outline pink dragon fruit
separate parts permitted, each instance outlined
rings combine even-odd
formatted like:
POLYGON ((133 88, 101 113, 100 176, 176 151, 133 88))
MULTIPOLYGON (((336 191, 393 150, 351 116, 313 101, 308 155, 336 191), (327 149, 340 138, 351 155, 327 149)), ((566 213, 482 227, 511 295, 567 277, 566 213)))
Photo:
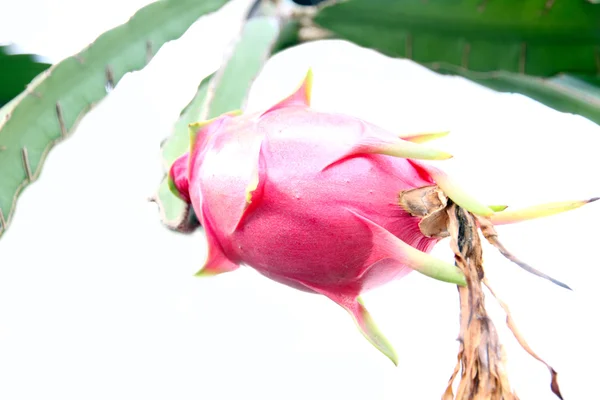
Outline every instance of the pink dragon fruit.
MULTIPOLYGON (((447 198, 477 215, 492 217, 495 210, 477 202, 462 191, 442 171, 415 160, 447 159, 451 155, 421 145, 430 136, 423 135, 401 138, 374 125, 346 115, 317 112, 310 108, 311 71, 297 91, 265 112, 247 115, 229 113, 209 121, 191 125, 190 152, 183 155, 173 164, 169 173, 171 188, 176 195, 191 204, 206 234, 209 248, 206 263, 197 275, 206 276, 235 270, 242 264, 253 268, 268 278, 297 289, 327 296, 349 312, 366 338, 396 364, 395 351, 376 327, 360 299, 360 294, 403 276, 414 270, 439 280, 464 285, 464 275, 455 265, 435 258, 428 254, 436 243, 445 236, 443 232, 424 232, 424 214, 419 214, 418 199, 412 210, 400 201, 399 194, 425 188, 418 196, 430 195, 440 191, 447 197, 437 196, 443 203, 447 198)), ((494 222, 503 223, 535 217, 540 211, 526 211, 522 213, 498 214, 494 222)), ((547 207, 541 212, 547 214, 581 205, 547 207)))

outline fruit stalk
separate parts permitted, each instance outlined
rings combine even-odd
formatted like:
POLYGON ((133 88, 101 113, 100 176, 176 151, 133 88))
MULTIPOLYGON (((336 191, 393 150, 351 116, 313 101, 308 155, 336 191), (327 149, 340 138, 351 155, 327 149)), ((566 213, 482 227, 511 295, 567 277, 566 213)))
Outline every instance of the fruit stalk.
MULTIPOLYGON (((478 230, 479 226, 484 232, 487 225, 486 221, 477 217, 455 204, 449 204, 446 210, 448 217, 448 229, 451 239, 451 246, 455 254, 455 263, 463 272, 466 278, 467 286, 457 286, 460 300, 460 331, 458 339, 460 345, 456 365, 442 399, 447 400, 475 399, 480 400, 518 400, 517 394, 511 389, 507 373, 505 354, 493 322, 486 311, 483 284, 489 289, 492 295, 496 297, 485 277, 482 260, 482 248, 478 230), (453 392, 453 384, 459 372, 461 374, 455 396, 453 392)), ((558 398, 562 399, 555 370, 533 352, 519 332, 505 302, 497 299, 507 315, 507 325, 523 348, 532 356, 546 365, 551 373, 551 390, 558 398)))

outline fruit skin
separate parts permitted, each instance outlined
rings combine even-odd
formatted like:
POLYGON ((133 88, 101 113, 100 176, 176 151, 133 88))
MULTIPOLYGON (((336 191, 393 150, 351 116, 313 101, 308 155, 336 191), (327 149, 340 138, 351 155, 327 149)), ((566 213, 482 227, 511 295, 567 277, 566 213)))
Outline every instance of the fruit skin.
MULTIPOLYGON (((448 235, 445 223, 445 207, 450 201, 476 216, 481 224, 506 224, 524 221, 578 208, 599 199, 549 203, 521 210, 505 210, 508 206, 485 206, 469 195, 449 176, 439 169, 417 160, 438 160, 450 158, 449 154, 420 144, 444 136, 448 132, 420 133, 399 137, 372 124, 347 115, 319 112, 310 108, 311 70, 294 93, 264 112, 245 115, 238 111, 227 113, 215 119, 190 125, 190 151, 177 159, 169 170, 169 187, 181 199, 191 204, 200 223, 204 226, 208 245, 208 256, 197 276, 209 276, 235 270, 241 265, 248 265, 270 279, 300 290, 324 295, 348 311, 364 336, 397 365, 396 352, 379 331, 363 304, 360 294, 406 275, 413 270, 442 281, 466 285, 464 274, 452 264, 428 255, 439 239, 448 235)), ((519 261, 511 254, 509 259, 534 274, 566 286, 519 261)))
POLYGON ((327 296, 349 312, 366 338, 395 363, 397 358, 393 349, 377 329, 359 298, 360 294, 406 275, 413 269, 441 280, 464 285, 464 276, 455 266, 427 255, 439 239, 425 236, 419 228, 420 217, 412 215, 399 205, 398 198, 402 191, 436 185, 426 167, 407 157, 430 159, 449 159, 448 154, 405 140, 370 123, 345 115, 319 112, 310 108, 311 71, 297 91, 265 112, 247 115, 227 114, 213 120, 191 126, 190 153, 183 155, 172 165, 169 176, 172 190, 191 205, 205 230, 209 247, 207 260, 198 275, 207 276, 235 270, 242 264, 250 266, 268 278, 297 289, 327 296))

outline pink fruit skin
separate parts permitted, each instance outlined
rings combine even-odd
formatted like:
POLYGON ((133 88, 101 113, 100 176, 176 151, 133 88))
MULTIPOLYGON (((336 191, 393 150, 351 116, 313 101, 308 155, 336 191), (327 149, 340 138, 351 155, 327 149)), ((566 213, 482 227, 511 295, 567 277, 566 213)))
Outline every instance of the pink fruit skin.
POLYGON ((199 129, 189 160, 187 153, 173 164, 170 174, 182 198, 189 201, 205 230, 209 246, 208 258, 201 274, 208 275, 235 270, 241 264, 249 266, 273 280, 298 289, 325 295, 350 312, 364 335, 377 347, 395 362, 395 353, 373 324, 358 297, 361 293, 402 277, 411 271, 396 244, 398 239, 423 252, 430 252, 438 239, 423 236, 418 225, 420 219, 411 215, 398 205, 398 197, 401 191, 435 184, 427 172, 412 160, 379 154, 375 151, 387 143, 398 140, 398 136, 351 116, 314 111, 309 105, 309 83, 305 81, 296 92, 264 113, 240 116, 224 115, 199 129))
MULTIPOLYGON (((294 288, 327 296, 349 312, 364 336, 397 365, 396 352, 378 330, 362 302, 360 294, 406 275, 413 269, 442 281, 465 285, 465 276, 456 266, 428 255, 439 239, 425 236, 419 228, 420 218, 413 216, 399 205, 399 196, 403 191, 436 185, 449 201, 496 224, 512 223, 541 217, 581 207, 598 199, 550 203, 521 210, 496 212, 468 195, 443 171, 415 160, 449 159, 449 154, 415 144, 441 134, 416 134, 403 139, 372 124, 347 115, 319 112, 310 108, 310 88, 312 77, 310 70, 302 85, 291 95, 263 113, 244 115, 228 113, 213 120, 193 125, 190 151, 175 161, 169 172, 170 189, 181 199, 191 204, 205 231, 208 244, 208 257, 198 276, 207 276, 235 270, 243 263, 271 279, 294 288)), ((528 267, 528 271, 567 288, 564 284, 528 267)), ((420 209, 422 200, 418 191, 416 206, 420 209)))

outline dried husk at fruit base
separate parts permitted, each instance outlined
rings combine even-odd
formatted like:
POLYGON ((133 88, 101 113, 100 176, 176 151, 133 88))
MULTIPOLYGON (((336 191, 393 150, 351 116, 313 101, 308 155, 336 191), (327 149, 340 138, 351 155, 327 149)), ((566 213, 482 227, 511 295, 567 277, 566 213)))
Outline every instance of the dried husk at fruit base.
MULTIPOLYGON (((460 305, 460 316, 459 349, 456 365, 441 400, 517 400, 519 396, 511 389, 506 368, 506 356, 493 322, 486 311, 483 286, 487 287, 506 313, 506 324, 524 350, 541 362, 549 369, 551 377, 550 389, 558 398, 563 399, 558 383, 556 371, 533 351, 517 328, 506 304, 496 296, 485 276, 483 265, 481 240, 479 232, 506 257, 528 271, 567 288, 567 286, 534 269, 513 256, 498 240, 498 236, 490 219, 478 216, 455 204, 436 186, 430 186, 401 193, 399 197, 399 205, 414 215, 422 217, 420 228, 425 235, 440 238, 451 237, 450 245, 455 255, 455 262, 465 275, 467 286, 458 286, 460 305), (460 372, 460 379, 454 394, 454 383, 460 372)), ((538 207, 536 217, 544 215, 540 210, 557 209, 555 204, 538 207)), ((519 218, 515 217, 511 220, 526 219, 521 211, 519 218)))

